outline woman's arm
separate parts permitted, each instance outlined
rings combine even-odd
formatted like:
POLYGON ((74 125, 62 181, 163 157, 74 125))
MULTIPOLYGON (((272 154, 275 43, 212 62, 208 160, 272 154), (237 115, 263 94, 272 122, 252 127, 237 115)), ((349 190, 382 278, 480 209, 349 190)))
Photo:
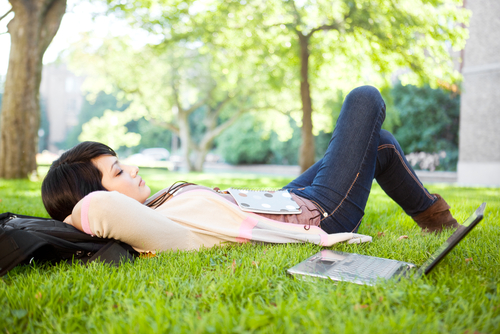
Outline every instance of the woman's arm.
POLYGON ((75 206, 72 211, 72 214, 68 216, 64 219, 64 223, 66 223, 73 226, 79 230, 83 232, 84 232, 81 225, 81 212, 82 200, 80 200, 75 206))
POLYGON ((90 194, 80 201, 73 210, 70 220, 72 225, 78 229, 92 235, 102 238, 111 238, 122 241, 141 251, 146 251, 186 249, 192 249, 197 248, 197 243, 192 244, 195 237, 191 231, 169 219, 156 211, 127 196, 116 192, 99 191, 90 194))

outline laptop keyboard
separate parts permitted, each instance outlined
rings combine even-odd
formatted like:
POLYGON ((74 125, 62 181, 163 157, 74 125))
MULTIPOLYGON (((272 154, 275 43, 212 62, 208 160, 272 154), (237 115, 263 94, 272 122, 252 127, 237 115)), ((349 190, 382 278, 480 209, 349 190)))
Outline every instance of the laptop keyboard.
POLYGON ((386 277, 402 265, 400 262, 374 258, 363 258, 359 257, 354 261, 347 261, 339 263, 326 272, 330 276, 336 276, 343 279, 352 278, 366 279, 371 280, 380 277, 386 277))

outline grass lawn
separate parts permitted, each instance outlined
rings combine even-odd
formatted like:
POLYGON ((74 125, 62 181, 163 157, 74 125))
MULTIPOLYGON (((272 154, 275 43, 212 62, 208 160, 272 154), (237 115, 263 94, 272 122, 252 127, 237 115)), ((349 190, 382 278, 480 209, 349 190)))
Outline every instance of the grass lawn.
MULTIPOLYGON (((426 277, 413 281, 388 282, 372 287, 323 280, 313 283, 296 280, 286 275, 286 269, 320 250, 319 246, 308 244, 270 245, 232 245, 194 252, 165 252, 154 258, 139 258, 133 264, 127 263, 117 268, 97 263, 86 266, 71 264, 19 266, 0 279, 0 331, 6 333, 46 332, 69 333, 162 333, 167 332, 212 333, 285 332, 330 333, 500 333, 500 188, 466 188, 443 185, 426 185, 430 191, 440 193, 451 205, 454 216, 460 221, 464 220, 484 201, 488 202, 483 222, 426 277)), ((420 265, 450 235, 449 231, 440 235, 423 235, 413 221, 374 184, 360 233, 373 235, 373 243, 360 245, 335 245, 332 249, 408 261, 420 265), (408 235, 407 239, 397 240, 401 235, 408 235)), ((141 173, 154 192, 176 180, 185 180, 209 186, 229 187, 276 188, 288 183, 288 178, 214 174, 181 174, 145 169, 141 173)), ((0 180, 0 212, 9 211, 24 214, 46 216, 40 197, 40 182, 0 180)))

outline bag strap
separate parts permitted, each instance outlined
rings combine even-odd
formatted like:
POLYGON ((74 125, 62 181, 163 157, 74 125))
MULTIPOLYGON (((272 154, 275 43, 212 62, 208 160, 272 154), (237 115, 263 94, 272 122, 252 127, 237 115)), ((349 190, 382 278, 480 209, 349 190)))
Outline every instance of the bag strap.
POLYGON ((133 250, 127 249, 124 244, 120 242, 115 240, 111 240, 105 245, 89 259, 89 262, 97 261, 113 265, 117 267, 123 262, 134 262, 134 254, 132 253, 138 254, 133 250))

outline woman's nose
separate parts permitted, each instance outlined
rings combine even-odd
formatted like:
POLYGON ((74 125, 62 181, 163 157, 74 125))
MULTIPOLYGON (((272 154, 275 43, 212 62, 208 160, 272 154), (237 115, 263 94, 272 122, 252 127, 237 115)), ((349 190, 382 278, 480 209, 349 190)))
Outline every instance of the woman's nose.
POLYGON ((137 166, 133 166, 133 175, 134 177, 137 176, 137 175, 139 171, 139 167, 137 166))
POLYGON ((139 167, 135 166, 128 166, 130 170, 130 173, 131 177, 136 177, 139 171, 139 167))

